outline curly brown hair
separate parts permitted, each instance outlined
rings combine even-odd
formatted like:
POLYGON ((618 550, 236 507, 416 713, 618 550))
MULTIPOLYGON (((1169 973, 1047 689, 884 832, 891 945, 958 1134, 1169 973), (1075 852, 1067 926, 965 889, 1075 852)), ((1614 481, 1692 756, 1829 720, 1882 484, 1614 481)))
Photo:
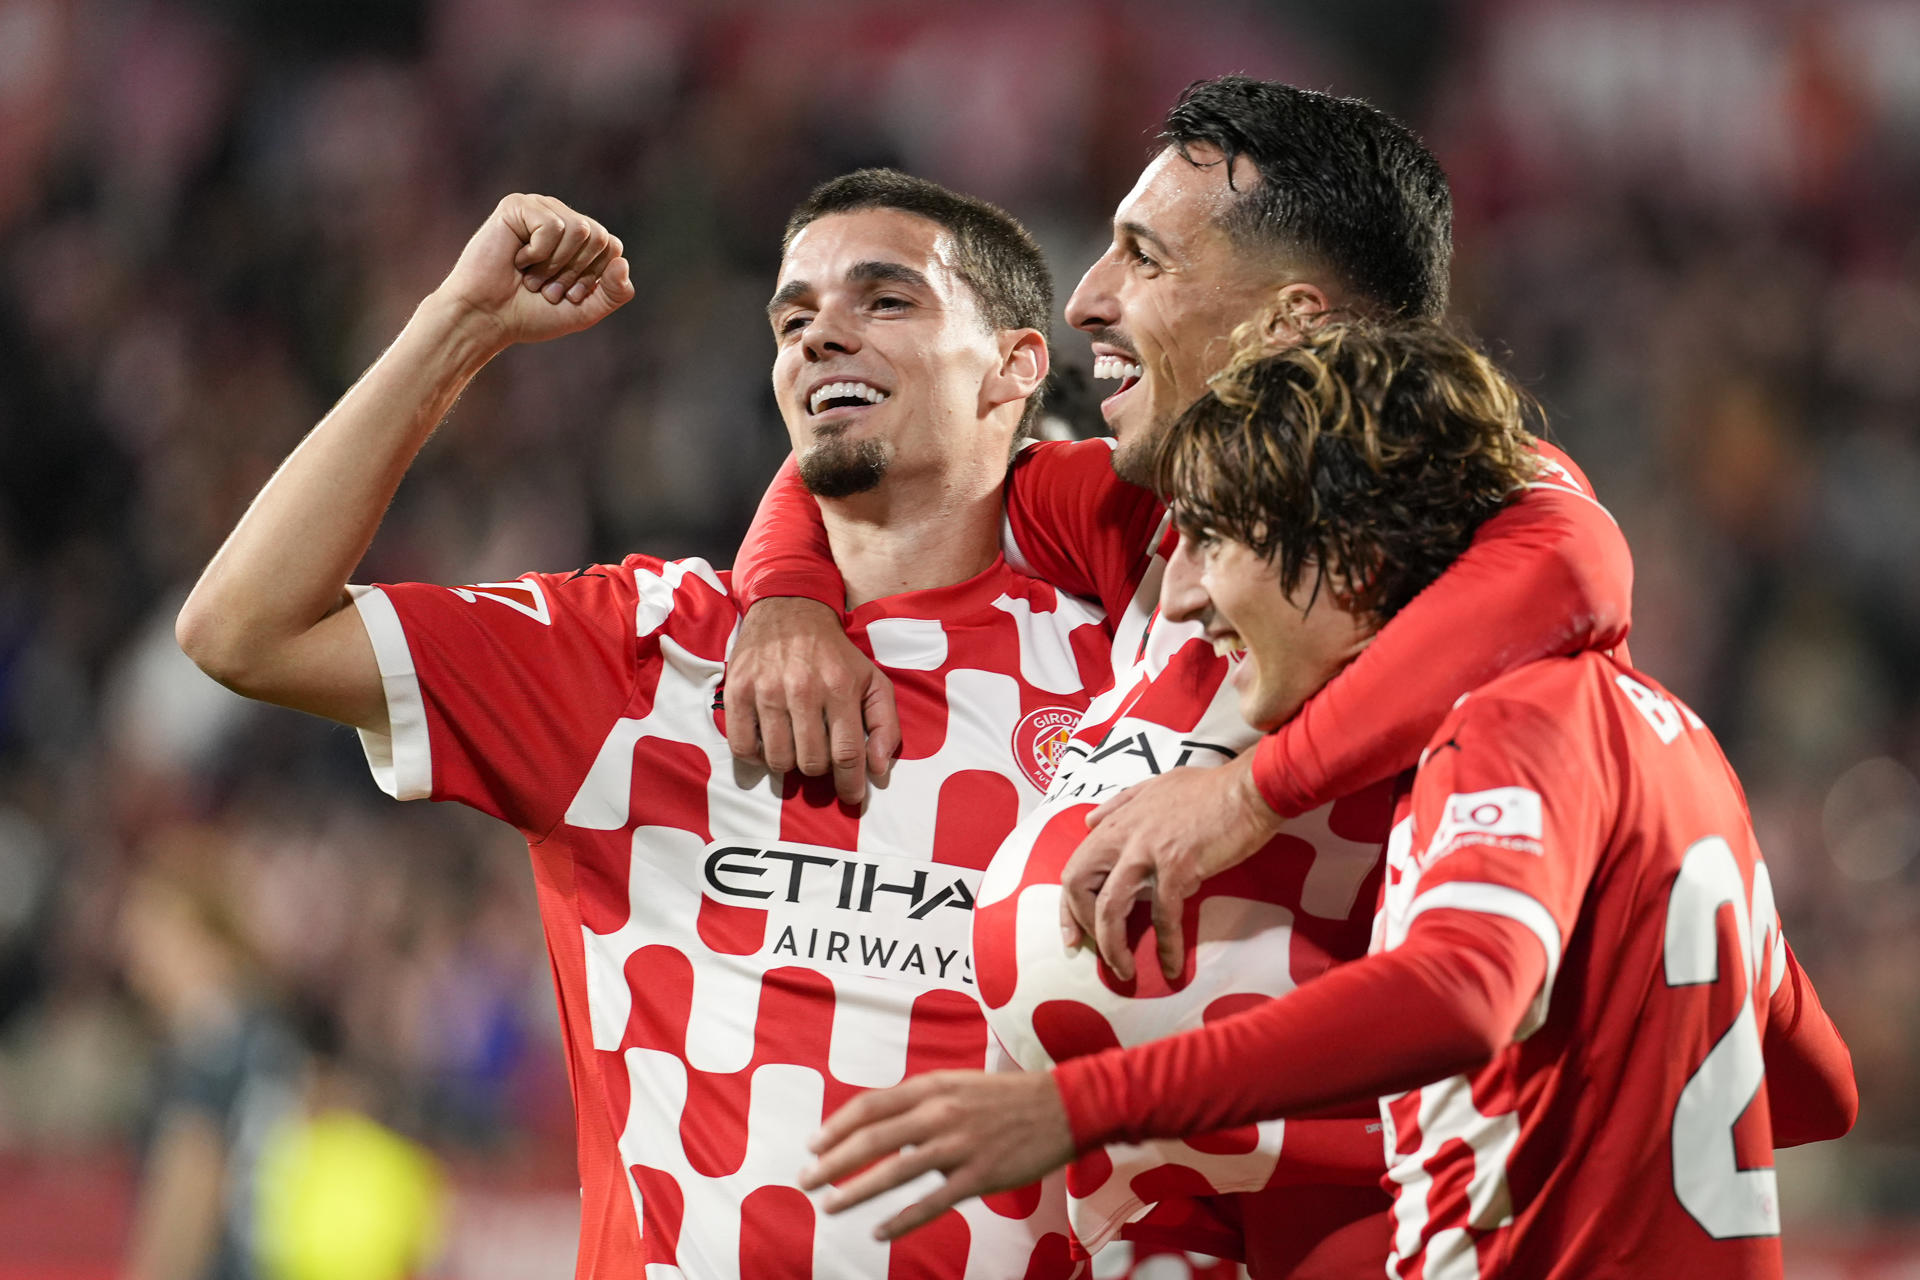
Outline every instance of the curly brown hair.
POLYGON ((1184 534, 1209 531, 1242 542, 1273 563, 1289 596, 1311 571, 1315 595, 1325 585, 1342 607, 1382 624, 1443 572, 1466 548, 1478 526, 1534 475, 1538 463, 1528 422, 1539 420, 1538 405, 1469 340, 1436 321, 1329 321, 1301 330, 1272 315, 1236 329, 1234 355, 1201 398, 1160 438, 1152 462, 1152 484, 1167 500, 1184 534))

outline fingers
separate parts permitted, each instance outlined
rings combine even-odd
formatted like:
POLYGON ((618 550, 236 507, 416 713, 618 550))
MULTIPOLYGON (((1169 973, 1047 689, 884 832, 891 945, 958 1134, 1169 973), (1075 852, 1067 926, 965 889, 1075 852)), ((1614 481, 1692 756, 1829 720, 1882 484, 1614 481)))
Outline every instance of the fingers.
POLYGON ((1156 878, 1152 900, 1152 920, 1161 972, 1170 982, 1179 978, 1185 967, 1184 942, 1182 926, 1183 909, 1186 895, 1170 883, 1170 877, 1162 876, 1156 878))
POLYGON ((902 741, 898 715, 892 681, 876 668, 863 696, 862 717, 867 734, 866 751, 868 774, 877 781, 884 779, 889 773, 902 741))
POLYGON ((932 1221, 972 1193, 960 1191, 953 1177, 948 1177, 935 1191, 893 1217, 876 1229, 875 1237, 880 1240, 892 1240, 932 1221))
POLYGON ((1094 937, 1096 897, 1111 870, 1114 859, 1107 853, 1107 842, 1090 835, 1075 851, 1062 871, 1061 882, 1060 922, 1063 944, 1070 949, 1076 948, 1083 940, 1094 937))
POLYGON ((516 212, 523 243, 514 260, 527 290, 540 293, 552 304, 564 300, 580 303, 590 296, 605 271, 616 261, 622 261, 623 245, 604 226, 550 197, 521 197, 516 212))
POLYGON ((1091 876, 1063 875, 1060 905, 1060 923, 1063 944, 1070 949, 1079 946, 1083 938, 1090 938, 1093 934, 1094 910, 1101 879, 1091 876))
POLYGON ((1094 937, 1100 954, 1119 979, 1128 980, 1134 976, 1133 957, 1126 943, 1125 928, 1127 918, 1148 874, 1148 869, 1144 864, 1121 862, 1107 878, 1096 899, 1093 911, 1094 937))
POLYGON ((796 752, 792 720, 785 705, 776 702, 763 692, 756 709, 763 757, 769 770, 776 773, 790 772, 795 766, 796 752))
POLYGON ((801 1173, 800 1184, 803 1189, 814 1189, 855 1171, 884 1152, 892 1151, 912 1140, 911 1112, 930 1086, 931 1076, 920 1076, 891 1088, 872 1090, 855 1096, 835 1111, 809 1141, 808 1146, 819 1158, 801 1173))
POLYGON ((837 795, 844 804, 858 806, 864 799, 867 781, 864 719, 861 701, 851 691, 843 692, 834 691, 829 694, 826 710, 828 750, 837 795))
POLYGON ((1132 799, 1141 789, 1137 786, 1130 786, 1115 796, 1105 801, 1093 809, 1086 817, 1086 824, 1089 829, 1093 829, 1132 799))
POLYGON ((790 690, 789 699, 791 730, 795 765, 805 776, 818 777, 829 771, 830 753, 826 715, 831 695, 819 698, 793 697, 790 690), (809 713, 805 708, 806 702, 812 702, 814 709, 809 713))
POLYGON ((760 757, 760 740, 757 714, 749 699, 741 693, 736 682, 727 681, 723 693, 724 716, 729 749, 736 758, 743 761, 758 761, 760 757))

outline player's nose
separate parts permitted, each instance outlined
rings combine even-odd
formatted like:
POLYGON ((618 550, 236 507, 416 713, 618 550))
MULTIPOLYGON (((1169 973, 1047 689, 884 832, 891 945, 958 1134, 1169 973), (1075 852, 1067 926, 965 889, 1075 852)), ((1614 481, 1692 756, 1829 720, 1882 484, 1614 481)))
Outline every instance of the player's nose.
POLYGON ((1070 325, 1076 329, 1094 331, 1118 326, 1119 316, 1114 286, 1114 271, 1118 268, 1104 255, 1090 266, 1068 300, 1065 315, 1070 325))
POLYGON ((1204 621, 1208 615, 1211 603, 1203 582, 1199 558, 1191 549, 1191 540, 1182 536, 1177 541, 1164 574, 1161 595, 1161 610, 1166 619, 1173 622, 1204 621))
POLYGON ((857 330, 850 317, 838 309, 822 307, 809 321, 801 336, 803 353, 810 362, 817 362, 838 355, 847 355, 859 352, 861 345, 857 330))

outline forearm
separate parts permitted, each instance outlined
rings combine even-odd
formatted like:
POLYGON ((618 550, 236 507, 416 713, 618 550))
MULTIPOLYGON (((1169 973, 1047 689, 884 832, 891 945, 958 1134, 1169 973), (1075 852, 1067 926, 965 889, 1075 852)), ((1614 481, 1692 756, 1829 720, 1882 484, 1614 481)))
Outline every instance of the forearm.
POLYGON ((423 302, 395 341, 282 464, 204 571, 179 616, 177 632, 182 647, 207 672, 245 693, 278 647, 302 635, 341 606, 348 577, 364 555, 409 464, 476 372, 500 347, 498 324, 480 320, 437 294, 423 302))
POLYGON ((1344 965, 1273 1001, 1194 1031, 1127 1050, 1111 1050, 1062 1063, 1054 1071, 1078 1148, 1204 1133, 1257 1121, 1303 1114, 1410 1088, 1478 1066, 1509 1040, 1545 971, 1539 946, 1510 922, 1483 916, 1470 922, 1423 920, 1418 940, 1412 935, 1401 948, 1344 965))

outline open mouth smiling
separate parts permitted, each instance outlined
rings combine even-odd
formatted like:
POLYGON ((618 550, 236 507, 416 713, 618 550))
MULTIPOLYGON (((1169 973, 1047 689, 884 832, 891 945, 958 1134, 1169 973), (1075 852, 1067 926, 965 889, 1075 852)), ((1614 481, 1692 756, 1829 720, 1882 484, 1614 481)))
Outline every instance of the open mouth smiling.
POLYGON ((892 393, 863 379, 844 378, 816 384, 807 395, 806 406, 808 415, 817 417, 837 411, 862 411, 885 402, 892 393))
POLYGON ((1137 385, 1143 374, 1143 366, 1132 353, 1113 348, 1096 347, 1094 353, 1093 378, 1098 381, 1119 379, 1120 387, 1103 401, 1103 406, 1110 405, 1137 385))

